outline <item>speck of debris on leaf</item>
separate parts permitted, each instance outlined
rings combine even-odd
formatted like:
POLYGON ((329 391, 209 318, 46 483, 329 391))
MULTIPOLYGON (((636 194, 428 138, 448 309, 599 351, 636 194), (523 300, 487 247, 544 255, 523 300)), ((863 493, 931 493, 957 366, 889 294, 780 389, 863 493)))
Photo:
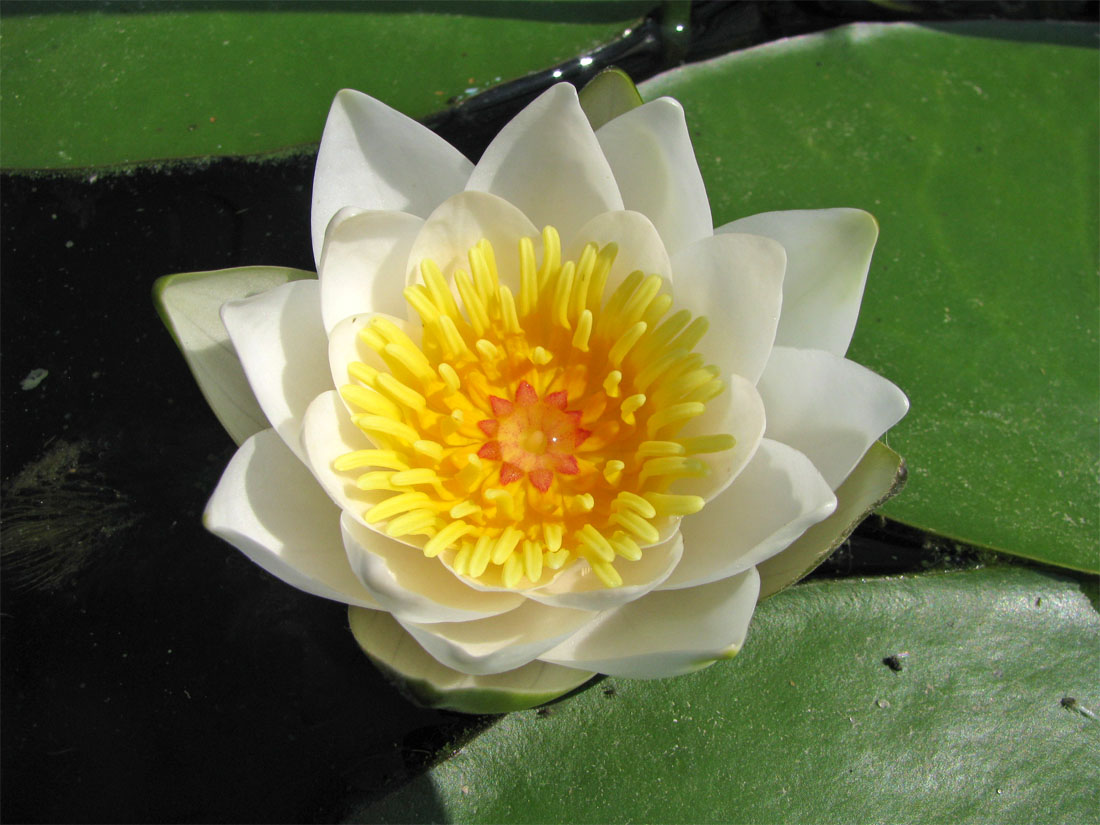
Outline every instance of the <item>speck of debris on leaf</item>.
POLYGON ((545 707, 537 709, 536 714, 538 716, 544 718, 551 716, 553 712, 551 708, 545 707))
POLYGON ((896 653, 883 658, 881 662, 895 672, 902 672, 904 665, 904 660, 909 656, 908 652, 896 653))

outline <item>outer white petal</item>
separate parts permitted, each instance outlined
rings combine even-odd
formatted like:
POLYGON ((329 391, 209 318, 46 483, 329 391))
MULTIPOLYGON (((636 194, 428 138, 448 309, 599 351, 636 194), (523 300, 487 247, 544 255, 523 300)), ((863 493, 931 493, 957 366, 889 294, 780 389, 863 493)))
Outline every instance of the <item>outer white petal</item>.
POLYGON ((352 422, 342 400, 336 391, 329 391, 319 395, 308 408, 303 422, 302 441, 307 463, 317 480, 335 503, 364 526, 363 514, 372 506, 392 494, 384 491, 360 491, 355 484, 355 475, 351 473, 339 473, 333 469, 333 460, 346 453, 375 446, 367 438, 352 422))
POLYGON ((408 213, 367 211, 354 207, 345 207, 334 216, 327 229, 320 262, 321 308, 325 329, 330 332, 339 321, 353 314, 371 311, 405 316, 406 304, 403 295, 407 262, 413 242, 424 220, 408 213))
POLYGON ((274 431, 269 429, 252 436, 242 445, 226 468, 205 510, 204 523, 209 530, 235 546, 253 561, 288 584, 315 595, 364 607, 378 606, 353 573, 343 549, 339 526, 339 511, 316 483, 306 468, 274 431))
POLYGON ((618 557, 613 564, 623 579, 623 585, 609 589, 597 577, 586 562, 574 564, 549 585, 527 591, 525 595, 534 600, 547 605, 594 611, 607 610, 637 599, 659 586, 666 580, 681 561, 684 544, 678 530, 663 542, 644 548, 641 559, 632 562, 618 557))
POLYGON ((386 105, 360 92, 344 89, 337 94, 330 110, 321 141, 314 177, 311 223, 314 254, 319 266, 324 233, 332 217, 344 206, 356 206, 374 210, 402 211, 423 217, 450 195, 463 189, 473 168, 472 164, 444 140, 423 126, 386 105))
POLYGON ((580 105, 573 85, 560 83, 546 91, 519 113, 491 142, 470 177, 466 189, 494 193, 516 205, 539 227, 549 224, 555 226, 563 238, 572 238, 584 223, 598 213, 624 208, 612 170, 580 105))
POLYGON ((836 497, 808 457, 780 442, 764 439, 752 460, 732 484, 698 513, 684 519, 681 524, 685 545, 683 559, 661 589, 676 589, 704 584, 737 574, 781 552, 811 526, 829 516, 836 507, 836 497))
POLYGON ((721 368, 723 374, 742 375, 755 385, 763 371, 774 342, 782 304, 785 257, 784 249, 773 240, 759 236, 739 234, 711 236, 681 250, 672 258, 674 281, 677 285, 677 307, 708 318, 711 325, 699 351, 721 368))
POLYGON ((718 229, 717 233, 731 232, 764 235, 780 242, 787 252, 787 275, 785 280, 783 311, 776 338, 777 345, 826 350, 840 356, 846 352, 855 327, 871 257, 878 235, 878 225, 871 215, 859 209, 833 209, 772 212, 742 218, 718 229))
POLYGON ((712 235, 713 225, 709 201, 691 142, 682 106, 672 98, 664 97, 647 103, 613 119, 595 133, 612 168, 626 208, 644 213, 654 222, 670 253, 674 253, 696 241, 712 235))
POLYGON ((736 443, 731 450, 694 456, 708 463, 710 471, 705 477, 680 479, 674 484, 673 493, 699 495, 709 501, 728 487, 753 457, 764 435, 766 424, 764 403, 755 386, 745 378, 734 375, 726 378, 727 387, 718 397, 707 403, 706 413, 690 422, 681 433, 685 436, 728 434, 733 436, 736 443))
POLYGON ((807 455, 834 490, 843 481, 875 440, 903 417, 908 409, 908 399, 895 385, 859 364, 821 350, 803 350, 776 346, 758 386, 767 411, 766 436, 789 444, 807 455))
POLYGON ((476 675, 499 673, 517 668, 537 658, 575 632, 596 615, 586 611, 550 607, 528 600, 515 610, 493 617, 469 622, 417 624, 399 620, 403 627, 439 662, 461 672, 476 675))
POLYGON ((242 300, 228 302, 222 307, 221 316, 251 386, 269 422, 297 455, 302 456, 300 437, 302 418, 309 404, 315 396, 331 387, 326 363, 327 344, 321 319, 319 284, 315 281, 294 281, 242 300))
POLYGON ((737 653, 744 641, 759 591, 759 577, 753 567, 733 577, 689 589, 655 591, 633 602, 601 614, 579 632, 540 657, 544 661, 629 678, 660 678, 682 674, 707 666, 718 658, 729 658, 737 653))
POLYGON ((464 584, 436 559, 425 557, 421 551, 364 527, 344 512, 340 521, 344 544, 352 567, 368 591, 379 605, 404 621, 417 622, 467 621, 496 615, 516 608, 525 600, 519 593, 486 593, 475 590, 464 584))
POLYGON ((415 239, 409 257, 406 284, 420 281, 420 263, 425 257, 433 260, 448 279, 452 278, 455 270, 459 268, 470 271, 467 252, 484 237, 493 245, 501 282, 518 294, 519 275, 518 246, 520 236, 535 239, 536 256, 541 254, 540 232, 521 210, 507 201, 493 194, 471 191, 458 194, 442 203, 428 218, 415 239))
POLYGON ((670 285, 673 269, 663 241, 655 226, 644 214, 632 211, 616 211, 599 214, 582 226, 566 249, 565 258, 578 261, 585 244, 592 242, 601 247, 612 242, 618 244, 618 252, 607 277, 602 298, 605 303, 622 281, 634 271, 640 270, 647 275, 654 274, 661 275, 670 285))

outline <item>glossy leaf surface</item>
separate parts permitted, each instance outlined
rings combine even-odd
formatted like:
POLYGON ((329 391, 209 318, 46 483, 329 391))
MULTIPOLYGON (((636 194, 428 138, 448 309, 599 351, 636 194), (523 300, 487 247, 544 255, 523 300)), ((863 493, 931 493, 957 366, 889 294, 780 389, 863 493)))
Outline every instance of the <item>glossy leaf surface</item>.
POLYGON ((893 380, 911 397, 911 412, 888 436, 888 444, 907 460, 911 476, 906 491, 885 507, 885 515, 954 539, 1084 571, 1100 569, 1098 526, 1098 311, 1098 61, 1094 28, 1021 23, 996 27, 860 25, 782 41, 667 73, 640 87, 645 98, 671 94, 684 104, 717 224, 760 211, 845 205, 864 208, 877 216, 881 231, 850 356, 893 380))
POLYGON ((546 711, 511 714, 430 773, 378 803, 361 807, 349 818, 365 822, 1034 822, 1038 810, 1048 822, 1093 822, 1100 799, 1100 769, 1094 756, 1100 738, 1098 674, 1095 651, 1100 619, 1078 583, 1055 575, 1005 568, 870 581, 815 582, 786 591, 760 606, 745 649, 736 659, 688 676, 653 682, 610 680, 546 711))

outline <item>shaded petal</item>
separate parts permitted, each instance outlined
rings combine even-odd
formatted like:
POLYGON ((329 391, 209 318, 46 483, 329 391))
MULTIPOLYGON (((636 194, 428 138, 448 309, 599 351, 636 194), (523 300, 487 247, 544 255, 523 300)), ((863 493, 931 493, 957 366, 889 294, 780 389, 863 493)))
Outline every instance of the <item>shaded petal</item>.
POLYGON ((228 302, 222 307, 221 316, 251 386, 267 419, 297 456, 302 457, 300 437, 302 418, 310 402, 320 393, 331 388, 327 365, 327 345, 320 313, 320 289, 317 281, 294 281, 242 300, 228 302))
POLYGON ((742 218, 717 229, 716 233, 749 233, 771 237, 783 245, 787 254, 787 273, 784 285, 783 311, 776 338, 777 345, 825 350, 841 356, 846 352, 855 327, 871 257, 878 235, 878 224, 870 214, 858 209, 837 208, 833 209, 771 212, 742 218))
POLYGON ((727 387, 718 397, 709 402, 703 415, 689 422, 682 432, 685 437, 704 435, 728 434, 733 436, 736 443, 732 449, 716 453, 700 454, 695 457, 709 464, 710 472, 702 478, 687 478, 676 481, 673 492, 700 496, 709 501, 728 487, 753 457, 764 435, 766 424, 764 402, 757 390, 747 379, 734 375, 727 378, 727 387))
POLYGON ((356 487, 354 474, 340 473, 333 469, 333 461, 340 456, 353 451, 375 447, 363 432, 353 424, 337 391, 329 391, 319 395, 310 405, 303 420, 302 440, 306 461, 317 480, 335 503, 362 525, 367 526, 362 515, 375 504, 393 494, 386 491, 362 491, 356 487))
POLYGON ((345 207, 334 216, 327 229, 320 264, 321 308, 325 329, 330 332, 339 321, 353 314, 371 311, 405 316, 406 304, 403 294, 407 261, 412 244, 424 221, 416 216, 400 212, 367 211, 354 207, 345 207))
POLYGON ((466 622, 422 624, 400 621, 403 627, 435 658, 443 664, 461 672, 476 675, 505 672, 523 666, 562 641, 590 620, 594 614, 584 611, 550 607, 526 600, 521 606, 509 612, 489 618, 466 622))
POLYGON ((670 287, 673 268, 661 237, 649 218, 639 212, 627 211, 606 212, 596 216, 579 229, 577 235, 567 248, 565 259, 579 260, 585 244, 593 242, 601 248, 608 243, 615 242, 618 246, 618 253, 609 271, 602 296, 605 304, 615 290, 633 271, 640 270, 647 275, 657 274, 666 279, 666 288, 670 287))
POLYGON ((314 254, 319 266, 325 231, 332 217, 345 206, 406 212, 423 217, 449 196, 463 189, 473 168, 470 162, 444 140, 420 124, 382 103, 360 92, 346 89, 337 93, 329 112, 321 142, 314 177, 311 223, 314 254))
POLYGON ((809 459, 798 451, 780 442, 764 439, 751 461, 732 484, 698 513, 684 519, 681 524, 685 545, 684 559, 660 589, 676 589, 709 583, 737 574, 779 553, 813 525, 829 516, 837 505, 833 492, 809 459))
POLYGON ((841 483, 875 440, 904 416, 908 408, 908 399, 894 384, 856 363, 822 350, 804 350, 776 346, 758 386, 767 411, 767 436, 795 447, 810 458, 833 489, 841 483))
POLYGON ((344 544, 351 566, 378 605, 405 621, 426 623, 446 621, 466 621, 495 615, 517 608, 525 599, 520 593, 486 593, 468 587, 436 559, 425 557, 422 551, 364 527, 345 512, 340 521, 344 544))
POLYGON ((349 623, 356 640, 367 655, 387 674, 401 679, 401 688, 409 690, 420 705, 469 713, 503 713, 531 708, 550 701, 578 687, 593 677, 594 673, 534 661, 517 669, 497 674, 473 676, 456 671, 441 664, 429 655, 387 612, 349 607, 349 623))
POLYGON ((775 339, 783 296, 785 257, 783 248, 775 241, 758 236, 739 234, 711 236, 682 250, 674 256, 672 263, 677 292, 677 308, 687 309, 695 315, 707 316, 711 324, 700 350, 721 369, 723 375, 734 374, 743 376, 755 385, 763 371, 775 339))
POLYGON ((339 511, 316 483, 307 469, 274 431, 269 429, 252 436, 238 450, 226 468, 204 512, 203 521, 207 529, 235 546, 253 561, 285 582, 308 593, 362 607, 377 607, 376 603, 355 576, 344 552, 339 529, 339 511))
POLYGON ((533 238, 537 256, 541 250, 540 232, 520 209, 496 195, 472 191, 458 194, 444 202, 429 216, 414 242, 410 253, 406 284, 420 282, 419 264, 425 257, 434 261, 448 280, 452 280, 455 268, 469 271, 467 252, 484 237, 493 245, 501 282, 518 294, 519 278, 518 247, 521 236, 533 238))
POLYGON ((570 638, 542 655, 541 660, 627 678, 663 678, 693 671, 709 665, 719 658, 730 658, 738 652, 744 641, 759 591, 759 578, 754 567, 738 575, 694 588, 654 591, 636 601, 603 613, 570 638))
POLYGON ((527 591, 525 595, 534 600, 547 605, 594 611, 607 610, 637 599, 663 583, 680 563, 684 543, 678 531, 659 544, 644 547, 641 559, 631 562, 617 556, 613 564, 623 580, 621 587, 607 588, 592 571, 587 562, 572 565, 549 585, 527 591))
POLYGON ((672 98, 664 97, 645 104, 615 118, 599 129, 595 134, 614 173, 626 209, 638 211, 648 216, 656 226, 671 254, 694 242, 713 235, 713 224, 709 202, 688 131, 682 106, 672 98))
POLYGON ((390 368, 377 352, 360 339, 358 333, 376 317, 381 317, 391 322, 418 344, 421 339, 421 327, 404 319, 375 312, 368 312, 343 318, 332 330, 327 343, 329 368, 334 387, 339 388, 351 382, 347 366, 353 362, 362 362, 382 372, 391 372, 390 368))
POLYGON ((586 221, 602 212, 623 209, 623 204, 614 176, 591 127, 579 104, 576 90, 568 83, 559 83, 539 96, 502 129, 489 145, 466 184, 468 190, 487 192, 500 196, 518 207, 538 226, 554 225, 563 238, 572 238, 586 221))

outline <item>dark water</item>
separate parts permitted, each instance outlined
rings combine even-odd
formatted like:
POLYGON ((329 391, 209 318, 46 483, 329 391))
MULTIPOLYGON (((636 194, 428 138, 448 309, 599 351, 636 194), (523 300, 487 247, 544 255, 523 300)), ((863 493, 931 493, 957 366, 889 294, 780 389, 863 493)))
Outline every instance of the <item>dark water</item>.
MULTIPOLYGON (((50 175, 6 174, 2 177, 0 285, 3 529, 0 817, 5 821, 323 821, 421 770, 430 760, 494 720, 416 709, 383 681, 353 643, 342 606, 301 594, 269 576, 201 528, 200 513, 234 447, 206 406, 149 298, 152 281, 166 273, 265 263, 312 269, 308 224, 312 155, 261 161, 227 160, 121 173, 50 175), (48 370, 47 378, 27 390, 22 383, 35 370, 48 370)), ((845 21, 853 8, 820 3, 697 7, 691 57, 701 57, 785 33, 845 21)), ((878 518, 867 525, 816 575, 859 576, 973 563, 974 555, 878 518)), ((434 124, 472 157, 537 84, 530 82, 434 124)), ((640 40, 614 54, 642 76, 659 68, 658 50, 640 40)), ((1092 4, 1076 3, 1069 12, 1092 14, 1092 4)))

